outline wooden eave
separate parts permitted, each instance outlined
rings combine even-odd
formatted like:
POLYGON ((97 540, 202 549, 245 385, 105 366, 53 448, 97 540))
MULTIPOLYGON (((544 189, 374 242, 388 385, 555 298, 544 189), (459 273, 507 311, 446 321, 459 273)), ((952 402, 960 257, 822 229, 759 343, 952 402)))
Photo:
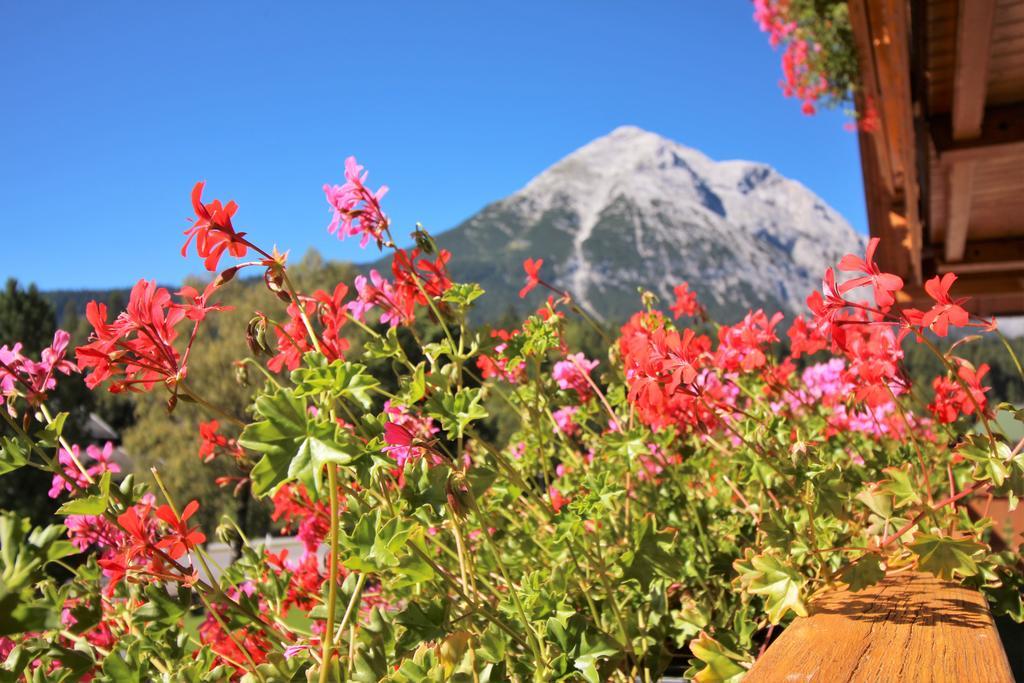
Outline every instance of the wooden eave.
POLYGON ((863 85, 857 104, 862 112, 870 101, 877 111, 878 128, 859 134, 870 235, 880 238, 879 266, 903 277, 907 284, 906 304, 923 299, 923 283, 932 276, 951 271, 961 276, 952 294, 972 297, 971 305, 979 315, 1024 314, 1024 0, 849 0, 851 20, 856 40, 863 85))

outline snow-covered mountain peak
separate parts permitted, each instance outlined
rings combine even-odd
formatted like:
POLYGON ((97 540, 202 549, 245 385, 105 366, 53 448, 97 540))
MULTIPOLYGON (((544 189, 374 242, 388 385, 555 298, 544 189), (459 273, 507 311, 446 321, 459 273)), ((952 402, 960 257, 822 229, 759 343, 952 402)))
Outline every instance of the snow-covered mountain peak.
POLYGON ((520 262, 525 256, 543 257, 553 282, 572 291, 580 301, 602 315, 616 317, 635 307, 637 287, 644 287, 668 299, 675 284, 685 279, 703 296, 710 308, 726 314, 753 306, 794 311, 802 308, 806 294, 819 286, 824 269, 846 253, 862 250, 862 240, 842 217, 802 183, 787 178, 767 164, 738 160, 716 161, 697 150, 635 126, 622 126, 574 151, 529 181, 521 190, 483 210, 451 233, 461 249, 474 244, 480 248, 481 273, 495 272, 512 284, 518 280, 520 262))

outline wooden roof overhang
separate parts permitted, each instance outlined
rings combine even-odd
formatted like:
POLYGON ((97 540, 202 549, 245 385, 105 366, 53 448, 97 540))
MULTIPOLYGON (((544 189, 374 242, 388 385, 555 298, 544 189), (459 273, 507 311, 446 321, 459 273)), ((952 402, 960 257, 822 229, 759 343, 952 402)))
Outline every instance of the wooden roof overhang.
POLYGON ((924 280, 952 270, 959 276, 952 295, 973 297, 969 307, 979 315, 1024 314, 1024 0, 850 0, 849 5, 864 87, 857 104, 861 111, 870 99, 880 120, 876 130, 859 134, 870 235, 881 238, 878 265, 903 277, 907 285, 905 304, 922 304, 924 280))

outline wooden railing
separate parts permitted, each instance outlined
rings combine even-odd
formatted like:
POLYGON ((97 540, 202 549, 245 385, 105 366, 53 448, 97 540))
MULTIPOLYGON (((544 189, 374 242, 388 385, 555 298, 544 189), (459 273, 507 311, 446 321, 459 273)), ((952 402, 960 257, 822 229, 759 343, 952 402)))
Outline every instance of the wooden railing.
POLYGON ((820 681, 824 683, 869 682, 874 683, 928 681, 1012 683, 1013 679, 1001 641, 983 595, 927 574, 909 572, 889 577, 879 584, 859 592, 836 591, 814 601, 810 616, 796 619, 755 663, 743 682, 752 683, 820 681))

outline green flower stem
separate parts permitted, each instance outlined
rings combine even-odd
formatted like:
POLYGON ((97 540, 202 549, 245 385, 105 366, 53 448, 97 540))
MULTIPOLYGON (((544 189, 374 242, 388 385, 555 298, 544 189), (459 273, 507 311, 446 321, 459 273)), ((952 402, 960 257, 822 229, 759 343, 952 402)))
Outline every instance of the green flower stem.
POLYGON ((599 551, 596 558, 599 575, 605 588, 607 598, 620 631, 626 651, 636 660, 636 653, 626 627, 625 620, 616 599, 614 590, 607 572, 607 568, 599 551))
MULTIPOLYGON (((243 654, 251 667, 251 672, 261 681, 265 680, 263 676, 259 671, 255 662, 248 651, 238 640, 236 636, 200 592, 200 596, 207 608, 208 613, 217 621, 223 631, 243 654)), ((150 471, 175 517, 181 519, 179 510, 155 467, 152 467, 150 471)), ((195 552, 212 585, 214 582, 214 578, 209 565, 201 552, 195 552)))
POLYGON ((251 365, 261 372, 271 384, 273 384, 275 388, 281 388, 280 384, 277 380, 267 369, 264 365, 256 361, 254 358, 247 357, 241 360, 242 365, 251 365))
POLYGON ((931 483, 931 473, 925 462, 924 455, 919 442, 914 432, 915 431, 909 420, 901 403, 897 398, 891 387, 885 385, 906 427, 917 456, 922 478, 922 484, 927 494, 929 504, 933 504, 934 500, 931 483))
POLYGON ((469 577, 472 575, 468 568, 468 562, 461 524, 450 503, 446 508, 452 523, 453 535, 456 541, 457 557, 463 589, 468 594, 473 594, 479 597, 475 585, 471 587, 469 577))
POLYGON ((286 268, 282 266, 281 271, 286 288, 293 304, 297 309, 314 349, 318 352, 322 352, 322 348, 318 337, 307 314, 298 297, 298 292, 291 281, 286 268))
POLYGON ((348 625, 351 619, 353 621, 353 615, 357 610, 357 606, 361 600, 362 594, 367 578, 366 573, 359 573, 355 588, 334 638, 335 642, 335 647, 340 650, 341 640, 348 625))
POLYGON ((546 665, 541 641, 527 616, 516 586, 511 579, 499 552, 493 541, 489 532, 489 526, 480 509, 475 497, 470 490, 468 498, 471 508, 475 515, 483 537, 507 586, 522 620, 525 628, 530 636, 532 648, 538 661, 542 662, 546 665))
MULTIPOLYGON (((89 484, 94 484, 95 480, 88 472, 63 436, 59 435, 58 440, 63 449, 66 451, 76 467, 83 475, 89 484)), ((54 420, 45 403, 40 403, 39 408, 46 421, 47 425, 52 425, 54 420)))
POLYGON ((193 391, 188 385, 183 382, 178 384, 178 388, 182 394, 190 399, 210 412, 230 422, 235 426, 241 428, 247 426, 245 422, 239 419, 230 413, 225 409, 207 400, 193 391))
POLYGON ((321 667, 319 678, 319 683, 327 683, 329 676, 331 653, 332 649, 336 607, 338 568, 339 515, 338 496, 337 467, 336 463, 328 463, 328 483, 330 490, 330 555, 329 560, 327 617, 322 639, 321 667))
MULTIPOLYGON (((45 462, 47 471, 62 478, 78 496, 89 494, 76 481, 69 477, 54 459, 50 457, 6 411, 0 410, 7 424, 21 437, 30 443, 30 448, 45 462)), ((250 618, 268 627, 264 632, 279 643, 286 642, 284 638, 266 622, 263 616, 250 610, 229 597, 215 584, 209 584, 200 578, 193 584, 200 592, 215 595, 222 604, 231 609, 236 609, 250 618)), ((154 552, 169 565, 184 575, 188 573, 187 569, 160 549, 153 548, 154 552)), ((102 515, 106 520, 119 529, 124 530, 116 515, 108 509, 102 515)), ((117 488, 111 488, 110 495, 127 508, 129 501, 117 488)))
POLYGON ((464 601, 477 613, 483 616, 505 632, 523 648, 530 649, 528 643, 522 639, 518 632, 506 623, 494 612, 483 603, 478 603, 464 593, 459 585, 458 581, 417 546, 413 544, 409 546, 417 556, 432 568, 452 589, 464 601))
POLYGON ((996 328, 995 333, 1001 341, 1013 361, 1022 380, 1024 380, 1024 368, 1023 368, 1020 360, 1006 337, 996 328))

